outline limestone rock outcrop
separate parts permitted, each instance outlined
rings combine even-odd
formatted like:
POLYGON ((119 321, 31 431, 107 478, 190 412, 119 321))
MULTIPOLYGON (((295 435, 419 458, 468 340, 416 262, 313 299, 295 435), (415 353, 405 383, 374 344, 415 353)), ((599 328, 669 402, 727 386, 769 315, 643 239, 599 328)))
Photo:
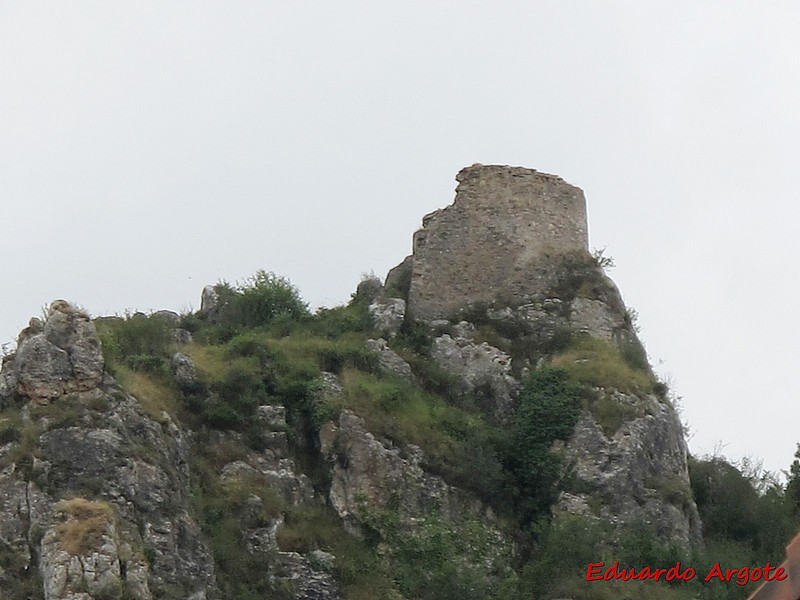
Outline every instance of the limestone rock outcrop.
POLYGON ((369 432, 363 419, 349 411, 343 411, 337 419, 323 426, 320 436, 322 451, 332 466, 332 478, 329 496, 331 503, 351 533, 361 536, 366 529, 376 530, 382 535, 390 538, 393 518, 397 519, 393 526, 399 528, 404 536, 424 536, 431 523, 445 523, 452 531, 478 532, 484 543, 474 547, 465 561, 479 563, 486 572, 501 575, 499 565, 506 564, 514 545, 501 531, 492 509, 468 491, 450 485, 441 478, 426 471, 424 451, 413 445, 399 447, 378 438, 369 432))
POLYGON ((390 348, 385 339, 384 338, 366 340, 366 346, 378 359, 380 368, 386 373, 393 374, 409 381, 415 381, 411 367, 406 361, 390 348))
POLYGON ((19 393, 37 402, 47 402, 71 392, 81 392, 96 388, 102 380, 104 363, 101 347, 94 325, 86 313, 62 300, 57 300, 50 305, 46 322, 42 324, 32 321, 31 325, 21 336, 15 358, 15 377, 19 393))
POLYGON ((46 600, 86 600, 102 597, 115 598, 124 591, 132 599, 163 598, 172 593, 198 600, 215 596, 214 563, 198 526, 186 510, 189 487, 188 457, 189 445, 185 432, 163 412, 156 420, 145 413, 136 398, 123 393, 111 376, 104 375, 101 344, 89 316, 60 300, 52 304, 46 322, 23 335, 16 354, 3 363, 2 380, 16 382, 16 389, 6 390, 4 401, 18 406, 20 420, 13 437, 0 445, 0 523, 6 524, 0 533, 3 546, 14 549, 21 569, 0 574, 9 586, 31 568, 40 571, 46 600))
POLYGON ((333 506, 345 521, 353 524, 365 521, 368 512, 393 507, 397 508, 402 524, 411 525, 416 518, 435 512, 448 521, 471 517, 484 518, 486 509, 478 499, 465 491, 448 485, 443 479, 425 472, 422 466, 424 455, 421 449, 415 446, 400 448, 385 444, 368 431, 363 419, 349 411, 343 411, 338 419, 325 425, 320 434, 322 451, 333 464, 330 498, 333 506))
MULTIPOLYGON (((529 169, 491 165, 474 165, 460 171, 454 203, 423 218, 423 227, 414 235, 413 254, 388 273, 384 288, 407 300, 407 317, 427 322, 433 335, 429 358, 452 377, 456 393, 471 399, 501 422, 510 420, 516 408, 517 394, 526 372, 547 365, 550 358, 582 335, 603 341, 650 377, 654 377, 635 329, 634 313, 627 309, 614 282, 604 273, 602 255, 589 254, 584 192, 559 178, 529 169)), ((667 400, 644 393, 633 394, 610 388, 594 391, 620 405, 624 423, 617 432, 604 432, 589 411, 585 409, 571 440, 562 449, 566 463, 576 470, 577 490, 564 490, 558 505, 560 511, 590 513, 589 505, 599 509, 599 516, 618 524, 644 523, 656 534, 687 544, 699 540, 699 518, 689 490, 686 449, 679 418, 667 400)))
MULTIPOLYGON (((452 376, 459 393, 467 395, 480 396, 475 400, 490 414, 501 422, 507 422, 513 414, 519 383, 511 374, 511 357, 501 350, 485 342, 477 343, 465 336, 444 334, 434 339, 431 352, 431 359, 452 376)), ((461 330, 468 329, 468 323, 462 323, 461 330)))
POLYGON ((670 405, 652 395, 638 395, 610 392, 611 397, 606 399, 629 411, 629 416, 613 431, 605 431, 589 411, 583 412, 572 437, 563 449, 567 464, 571 467, 574 479, 572 487, 563 493, 557 508, 592 515, 591 505, 598 511, 597 515, 614 523, 645 524, 661 538, 677 541, 687 547, 700 541, 702 533, 699 515, 690 490, 686 458, 687 450, 682 427, 670 405), (574 510, 575 505, 584 507, 574 510))

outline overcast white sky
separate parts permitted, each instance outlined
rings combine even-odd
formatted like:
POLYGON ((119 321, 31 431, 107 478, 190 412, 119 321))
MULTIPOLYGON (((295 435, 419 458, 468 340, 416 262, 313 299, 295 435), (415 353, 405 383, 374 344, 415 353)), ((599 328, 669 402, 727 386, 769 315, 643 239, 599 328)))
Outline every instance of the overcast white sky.
POLYGON ((0 198, 2 202, 0 340, 9 341, 50 299, 67 297, 96 315, 133 310, 197 308, 203 284, 241 280, 261 267, 290 277, 312 305, 344 303, 365 271, 382 275, 410 252, 411 236, 425 214, 452 202, 456 171, 475 162, 520 165, 559 175, 587 192, 591 246, 606 248, 618 265, 611 273, 629 306, 637 308, 647 349, 682 397, 694 453, 710 452, 721 443, 727 456, 759 456, 771 470, 787 468, 800 438, 797 397, 799 254, 796 242, 800 181, 800 2, 594 1, 454 2, 116 1, 0 2, 0 198))

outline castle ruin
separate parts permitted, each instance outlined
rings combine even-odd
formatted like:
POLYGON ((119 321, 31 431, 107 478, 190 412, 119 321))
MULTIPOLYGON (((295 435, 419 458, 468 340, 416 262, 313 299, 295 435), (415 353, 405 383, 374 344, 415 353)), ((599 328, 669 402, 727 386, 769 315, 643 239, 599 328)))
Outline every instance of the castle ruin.
POLYGON ((589 253, 585 199, 581 189, 567 183, 559 177, 520 167, 475 164, 461 170, 456 178, 459 183, 454 203, 423 218, 423 227, 414 234, 408 306, 409 312, 414 318, 429 320, 449 317, 469 304, 499 302, 514 306, 547 291, 548 274, 561 256, 589 253))

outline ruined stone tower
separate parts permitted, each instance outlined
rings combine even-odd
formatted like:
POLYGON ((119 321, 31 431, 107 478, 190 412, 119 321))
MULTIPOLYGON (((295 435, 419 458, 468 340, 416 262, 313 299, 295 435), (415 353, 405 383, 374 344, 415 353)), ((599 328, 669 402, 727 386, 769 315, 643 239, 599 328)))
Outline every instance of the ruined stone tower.
POLYGON ((423 227, 414 234, 408 309, 413 318, 428 320, 448 317, 469 304, 495 301, 514 304, 545 292, 548 284, 548 273, 561 256, 588 252, 586 207, 583 191, 558 177, 526 168, 477 164, 463 169, 456 178, 459 183, 454 203, 423 218, 423 227))

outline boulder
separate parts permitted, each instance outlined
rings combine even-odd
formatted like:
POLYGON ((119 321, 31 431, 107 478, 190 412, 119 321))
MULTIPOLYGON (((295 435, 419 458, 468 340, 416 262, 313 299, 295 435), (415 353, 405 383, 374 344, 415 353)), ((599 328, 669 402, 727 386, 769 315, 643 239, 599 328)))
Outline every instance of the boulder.
POLYGON ((485 342, 479 344, 464 336, 466 332, 462 324, 460 333, 457 326, 455 337, 445 334, 434 339, 431 354, 432 360, 457 380, 458 390, 461 394, 472 395, 487 413, 502 421, 506 421, 511 417, 518 392, 519 384, 511 375, 511 359, 508 354, 485 342))
POLYGON ((384 288, 380 280, 374 276, 364 277, 357 287, 355 296, 357 300, 366 304, 370 304, 383 297, 384 295, 384 288))
POLYGON ((208 285, 203 288, 201 295, 201 301, 200 316, 207 318, 213 318, 219 313, 220 303, 219 295, 216 290, 216 286, 212 285, 208 285))
POLYGON ((404 321, 406 312, 406 304, 404 300, 397 298, 382 298, 376 300, 369 305, 368 309, 373 321, 374 326, 376 330, 386 335, 393 336, 398 332, 404 321))
POLYGON ((88 391, 97 388, 103 380, 104 362, 101 344, 94 325, 85 312, 62 300, 51 303, 47 318, 43 325, 33 324, 21 334, 15 361, 15 374, 20 394, 38 402, 47 402, 67 393, 88 391))
POLYGON ((199 391, 202 387, 202 383, 198 378, 195 366, 191 358, 184 354, 179 352, 172 356, 170 364, 174 379, 179 388, 185 392, 191 393, 199 391))
POLYGON ((410 365, 389 347, 387 341, 382 338, 377 339, 370 339, 365 342, 366 347, 377 356, 380 368, 387 373, 396 375, 409 381, 414 381, 414 377, 410 365))

